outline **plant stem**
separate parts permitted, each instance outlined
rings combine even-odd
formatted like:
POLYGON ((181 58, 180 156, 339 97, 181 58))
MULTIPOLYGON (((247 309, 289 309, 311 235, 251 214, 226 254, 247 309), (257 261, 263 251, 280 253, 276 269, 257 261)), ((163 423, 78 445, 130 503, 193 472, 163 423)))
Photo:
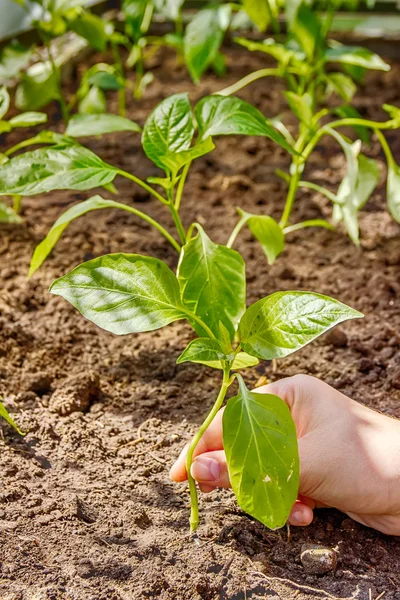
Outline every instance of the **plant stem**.
POLYGON ((51 47, 51 43, 47 36, 45 36, 44 41, 47 50, 48 58, 52 68, 55 77, 57 82, 57 86, 59 91, 59 98, 58 98, 62 115, 63 120, 65 125, 67 125, 69 121, 69 110, 64 98, 63 93, 60 68, 56 64, 52 52, 51 47))
POLYGON ((217 398, 209 414, 191 441, 188 451, 186 461, 186 465, 191 501, 190 528, 193 533, 197 528, 199 523, 198 502, 198 497, 196 484, 190 472, 193 461, 194 452, 200 440, 220 409, 222 405, 231 382, 229 375, 230 370, 229 366, 225 366, 223 374, 223 381, 217 398))
POLYGON ((13 209, 16 214, 19 214, 21 209, 21 204, 22 196, 20 195, 13 195, 13 209))
MULTIPOLYGON (((112 54, 116 69, 122 81, 124 79, 124 70, 120 54, 116 44, 112 43, 111 48, 112 54)), ((125 117, 126 111, 126 92, 125 87, 118 89, 118 111, 120 116, 125 117)))
POLYGON ((162 196, 157 192, 150 186, 144 182, 139 178, 123 170, 117 170, 118 174, 134 182, 141 187, 147 191, 157 199, 165 205, 169 206, 169 202, 162 196))
POLYGON ((384 129, 393 129, 393 120, 386 121, 381 123, 368 120, 360 118, 344 118, 339 120, 329 123, 329 128, 334 128, 348 126, 362 126, 377 130, 384 129))
POLYGON ((187 175, 191 165, 192 161, 189 161, 184 167, 182 171, 181 177, 179 181, 175 198, 174 204, 177 211, 179 211, 180 206, 187 175))
POLYGON ((304 181, 300 181, 299 183, 299 187, 310 189, 316 191, 320 193, 326 197, 334 203, 338 203, 336 195, 325 188, 319 185, 312 182, 304 181))
POLYGON ((382 132, 375 128, 374 132, 376 135, 381 145, 386 157, 387 163, 389 167, 393 167, 395 164, 394 158, 388 143, 382 132))
POLYGON ((246 223, 248 219, 248 215, 243 214, 240 219, 234 228, 227 242, 226 247, 228 248, 232 248, 233 244, 241 230, 246 223))
POLYGON ((333 231, 336 228, 328 222, 326 222, 322 226, 322 220, 318 219, 312 219, 314 220, 309 220, 298 223, 287 227, 283 230, 284 235, 297 231, 304 228, 311 227, 325 227, 325 228, 333 231))
POLYGON ((300 176, 301 175, 298 160, 293 160, 292 165, 294 172, 291 176, 289 187, 284 209, 279 225, 283 229, 285 228, 289 220, 295 199, 297 191, 299 186, 300 176))
POLYGON ((276 68, 264 68, 256 71, 244 77, 232 85, 225 88, 220 91, 214 93, 214 95, 219 95, 228 96, 237 92, 253 82, 259 79, 270 76, 281 76, 281 71, 276 68))
POLYGON ((186 233, 182 223, 181 219, 177 210, 175 207, 174 203, 171 201, 169 204, 170 211, 179 235, 182 245, 186 244, 187 239, 186 238, 186 233))
POLYGON ((115 203, 120 208, 137 216, 141 218, 150 224, 158 230, 168 241, 179 254, 181 250, 180 246, 172 236, 165 228, 152 218, 146 214, 139 210, 133 207, 120 203, 115 203))

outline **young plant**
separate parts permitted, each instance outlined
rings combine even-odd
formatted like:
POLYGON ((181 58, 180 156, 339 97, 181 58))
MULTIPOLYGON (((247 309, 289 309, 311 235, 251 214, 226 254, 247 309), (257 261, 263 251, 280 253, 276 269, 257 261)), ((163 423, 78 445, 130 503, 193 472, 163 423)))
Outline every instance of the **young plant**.
MULTIPOLYGON (((10 97, 7 90, 4 86, 0 88, 0 135, 12 131, 13 129, 29 127, 41 124, 47 121, 47 114, 36 112, 28 112, 22 113, 7 120, 5 118, 9 109, 10 103, 10 97)), ((18 214, 20 206, 20 196, 14 194, 14 204, 12 208, 0 201, 0 222, 13 223, 18 223, 22 221, 18 214)), ((0 153, 0 164, 4 163, 7 159, 6 154, 0 153)))
POLYGON ((197 489, 190 470, 196 446, 224 402, 228 390, 236 379, 239 385, 239 393, 229 400, 223 418, 223 437, 232 487, 241 508, 271 529, 283 526, 297 497, 299 481, 299 464, 296 429, 288 408, 284 401, 270 394, 255 394, 248 390, 238 370, 257 364, 260 359, 268 360, 284 357, 304 346, 335 325, 348 319, 362 317, 360 313, 329 297, 309 292, 277 292, 256 302, 246 309, 245 264, 240 254, 230 248, 213 243, 199 224, 195 224, 180 251, 179 263, 176 274, 161 260, 135 254, 111 254, 83 263, 53 283, 49 291, 66 299, 85 317, 105 330, 118 335, 156 330, 175 321, 186 320, 197 335, 177 359, 178 364, 188 362, 199 363, 222 371, 222 382, 215 403, 190 444, 186 463, 191 499, 190 528, 195 531, 199 522, 197 489))
POLYGON ((24 435, 10 415, 1 400, 2 400, 0 396, 0 417, 4 419, 15 431, 21 435, 24 435))
MULTIPOLYGON (((262 51, 272 56, 277 62, 277 67, 256 71, 218 94, 227 96, 236 92, 257 79, 269 76, 283 77, 287 87, 285 97, 292 113, 297 119, 299 125, 294 135, 279 118, 271 121, 283 135, 294 151, 289 172, 277 172, 288 184, 287 198, 279 225, 283 236, 305 227, 318 226, 331 228, 342 220, 350 238, 355 244, 359 244, 358 212, 365 204, 377 185, 380 175, 379 163, 361 153, 362 141, 369 142, 369 131, 376 132, 388 159, 388 206, 393 217, 399 222, 398 197, 393 184, 397 168, 381 130, 400 128, 399 110, 395 107, 383 106, 391 118, 385 122, 377 122, 362 118, 350 103, 355 92, 361 75, 368 69, 387 71, 390 67, 377 55, 364 48, 345 46, 327 38, 333 11, 329 11, 324 22, 307 6, 301 3, 289 21, 289 40, 282 45, 269 38, 262 43, 241 39, 236 40, 251 50, 262 51), (336 193, 316 183, 308 181, 303 178, 308 159, 323 136, 330 136, 339 144, 344 153, 347 164, 347 173, 336 193), (320 192, 333 203, 333 216, 332 223, 319 219, 292 224, 290 220, 294 203, 300 187, 320 192), (355 143, 338 131, 344 127, 352 127, 360 138, 355 143), (333 91, 345 102, 338 106, 328 107, 327 100, 333 91), (335 67, 342 70, 331 70, 335 67), (335 120, 334 115, 341 117, 335 120)), ((252 229, 250 220, 242 214, 234 234, 230 242, 230 246, 240 230, 246 223, 252 229)))
MULTIPOLYGON (((104 162, 92 152, 69 137, 63 136, 50 137, 49 143, 53 145, 26 152, 12 158, 0 167, 0 194, 34 195, 58 189, 89 190, 101 186, 108 189, 118 174, 140 186, 165 206, 169 213, 176 232, 175 237, 162 225, 143 212, 135 208, 96 196, 68 209, 56 222, 45 239, 35 251, 30 268, 31 275, 39 268, 70 221, 90 211, 106 208, 115 207, 128 211, 143 219, 156 228, 179 253, 192 227, 185 228, 179 215, 186 180, 193 160, 214 150, 213 138, 220 135, 242 134, 269 137, 287 149, 292 150, 282 134, 275 130, 257 109, 237 98, 212 96, 201 99, 195 107, 193 115, 187 94, 177 94, 161 102, 147 119, 142 132, 142 147, 149 159, 164 172, 164 177, 150 177, 146 182, 134 175, 104 162)), ((77 137, 88 134, 99 134, 119 128, 126 128, 130 122, 132 130, 137 128, 136 124, 112 115, 103 115, 102 119, 92 115, 77 115, 71 119, 67 134, 77 137)), ((270 219, 252 216, 252 222, 258 224, 258 237, 263 244, 268 246, 271 227, 270 219)), ((37 137, 25 142, 25 146, 39 142, 37 137)), ((19 149, 21 144, 11 150, 19 149)))

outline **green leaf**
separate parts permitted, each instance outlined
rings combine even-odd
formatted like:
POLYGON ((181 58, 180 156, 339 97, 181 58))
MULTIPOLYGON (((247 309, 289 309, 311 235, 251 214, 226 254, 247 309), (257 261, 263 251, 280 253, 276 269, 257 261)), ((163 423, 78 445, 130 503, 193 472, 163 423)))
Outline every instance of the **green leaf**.
POLYGON ((301 348, 337 324, 349 319, 363 317, 361 313, 329 297, 309 292, 278 292, 260 300, 249 307, 240 322, 239 331, 243 350, 251 355, 268 360, 285 357, 301 348))
POLYGON ((46 61, 32 65, 27 72, 22 75, 21 81, 16 90, 15 102, 16 106, 19 110, 38 110, 50 103, 51 101, 60 99, 60 95, 58 83, 58 74, 54 72, 50 62, 46 61))
POLYGON ((168 168, 164 162, 164 156, 180 152, 189 150, 194 133, 194 127, 192 113, 188 95, 187 93, 173 95, 161 102, 149 116, 144 126, 142 137, 142 144, 145 152, 149 159, 162 169, 168 168))
POLYGON ((10 119, 9 123, 13 128, 28 127, 33 126, 47 122, 47 116, 45 113, 35 112, 24 112, 10 119))
POLYGON ((228 465, 229 478, 239 506, 247 513, 271 529, 276 529, 285 525, 298 493, 300 470, 296 429, 288 407, 284 401, 273 395, 250 392, 246 387, 242 378, 238 375, 239 393, 228 401, 223 416, 223 443, 228 465))
POLYGON ((220 361, 226 361, 230 359, 222 349, 218 340, 200 337, 190 342, 186 348, 178 358, 176 362, 179 364, 186 362, 200 363, 202 364, 212 362, 217 362, 219 366, 216 368, 221 368, 220 361))
MULTIPOLYGON (((268 54, 277 60, 278 63, 283 67, 287 66, 293 59, 296 59, 296 67, 303 65, 300 61, 305 59, 305 54, 295 49, 276 42, 273 38, 269 38, 261 42, 257 42, 238 37, 240 38, 235 38, 235 42, 245 47, 249 50, 262 52, 268 54)), ((308 68, 307 65, 304 65, 304 72, 307 72, 308 68)))
POLYGON ((165 168, 175 174, 185 165, 193 160, 211 152, 215 147, 215 146, 210 136, 204 140, 188 150, 183 151, 176 153, 168 153, 161 158, 165 168))
POLYGON ((94 49, 100 51, 104 51, 106 48, 108 40, 108 34, 107 30, 108 24, 105 20, 87 11, 81 9, 76 12, 73 19, 68 19, 69 29, 78 35, 87 40, 94 49))
POLYGON ((21 217, 12 209, 9 207, 4 203, 0 201, 0 223, 21 223, 22 221, 21 217))
POLYGON ((5 116, 9 109, 10 103, 10 96, 5 86, 4 86, 0 88, 0 119, 1 119, 5 116))
POLYGON ((101 196, 97 195, 71 207, 60 216, 55 222, 49 231, 46 237, 35 249, 31 260, 28 278, 30 277, 39 269, 58 241, 66 227, 74 220, 91 211, 106 208, 121 208, 121 204, 111 200, 103 199, 101 196))
POLYGON ((356 188, 354 198, 353 200, 358 211, 364 206, 374 190, 375 189, 380 177, 380 170, 378 162, 375 160, 367 157, 360 153, 357 158, 358 160, 358 175, 356 188))
POLYGON ((186 28, 184 38, 184 53, 185 61, 191 76, 194 82, 198 83, 203 74, 216 58, 224 37, 224 35, 229 26, 231 11, 230 5, 222 5, 203 9, 197 12, 186 28))
MULTIPOLYGON (((240 254, 235 251, 224 246, 213 243, 201 227, 197 226, 199 233, 182 248, 177 275, 181 291, 182 302, 188 309, 202 319, 211 330, 217 338, 220 334, 220 322, 226 327, 232 339, 238 323, 245 309, 245 296, 246 292, 245 275, 245 264, 240 254)), ((199 336, 204 336, 206 333, 202 327, 196 323, 191 322, 199 336)))
POLYGON ((304 4, 302 4, 297 11, 296 15, 291 26, 290 30, 304 51, 307 57, 310 62, 314 60, 314 55, 321 47, 323 43, 322 38, 322 31, 321 24, 317 16, 316 12, 304 4))
POLYGON ((0 194, 20 194, 28 196, 59 189, 88 190, 98 186, 102 186, 114 180, 118 170, 107 164, 89 150, 77 144, 67 146, 45 147, 16 156, 0 167, 0 194))
POLYGON ((262 32, 266 30, 271 20, 271 9, 269 6, 269 0, 243 0, 243 8, 253 23, 254 23, 258 30, 262 32))
POLYGON ((116 91, 123 88, 124 86, 120 79, 120 77, 110 69, 109 71, 103 70, 97 70, 88 76, 87 81, 89 85, 94 86, 102 90, 109 91, 116 91))
POLYGON ((382 108, 389 114, 390 119, 395 121, 398 128, 399 126, 400 128, 400 108, 393 105, 385 104, 384 104, 382 108))
POLYGON ((284 235, 279 225, 272 217, 265 215, 253 215, 238 208, 239 215, 243 218, 247 218, 246 223, 253 235, 260 243, 270 265, 272 265, 277 257, 284 249, 284 235))
POLYGON ((393 161, 388 162, 387 187, 387 197, 388 209, 394 220, 400 223, 400 167, 393 161))
POLYGON ((179 286, 175 275, 163 261, 154 258, 132 254, 109 254, 84 263, 54 282, 50 289, 51 293, 61 296, 70 302, 85 317, 103 329, 118 335, 156 330, 178 320, 185 319, 186 315, 179 298, 179 286))
POLYGON ((79 104, 79 114, 102 114, 106 113, 107 107, 106 99, 104 93, 100 88, 94 86, 89 89, 89 91, 81 100, 79 104))
POLYGON ((332 40, 328 43, 331 47, 325 50, 324 57, 327 62, 343 63, 343 64, 361 67, 368 69, 387 71, 390 71, 390 66, 382 60, 380 56, 365 48, 353 46, 347 46, 332 40))
POLYGON ((142 26, 144 19, 148 2, 147 0, 122 0, 122 12, 129 30, 129 34, 133 37, 133 41, 136 43, 140 38, 143 35, 142 26))
POLYGON ((22 70, 28 67, 33 53, 33 47, 28 49, 21 45, 18 41, 14 40, 11 43, 4 47, 0 54, 0 82, 6 82, 18 76, 22 70))
POLYGON ((343 73, 337 72, 332 73, 328 73, 326 76, 329 88, 336 93, 347 102, 351 102, 351 101, 357 90, 357 86, 356 85, 351 78, 343 73))
POLYGON ((308 127, 310 127, 313 119, 313 112, 312 105, 313 101, 311 95, 307 93, 301 96, 289 91, 284 92, 290 108, 299 121, 303 123, 308 127))
POLYGON ((0 417, 1 417, 12 427, 21 435, 24 435, 15 422, 9 414, 4 405, 0 400, 0 417))
POLYGON ((66 131, 66 135, 73 137, 77 137, 97 135, 101 135, 112 132, 127 131, 140 132, 141 130, 140 126, 130 119, 116 115, 104 113, 105 114, 77 114, 72 117, 69 122, 66 131))
POLYGON ((154 4, 158 12, 168 20, 176 22, 179 18, 181 9, 184 3, 184 0, 155 0, 154 4))
MULTIPOLYGON (((250 367, 256 366, 259 362, 257 358, 251 356, 244 352, 240 352, 235 358, 232 365, 231 369, 232 371, 244 369, 250 367)), ((197 361, 200 363, 210 368, 218 369, 223 371, 223 365, 220 361, 214 360, 216 361, 197 361)))
POLYGON ((286 141, 283 135, 276 130, 261 113, 258 109, 239 98, 231 96, 227 97, 218 95, 203 97, 197 104, 195 108, 195 114, 199 129, 200 138, 204 140, 208 137, 218 135, 241 135, 264 136, 271 139, 290 152, 294 151, 286 141))

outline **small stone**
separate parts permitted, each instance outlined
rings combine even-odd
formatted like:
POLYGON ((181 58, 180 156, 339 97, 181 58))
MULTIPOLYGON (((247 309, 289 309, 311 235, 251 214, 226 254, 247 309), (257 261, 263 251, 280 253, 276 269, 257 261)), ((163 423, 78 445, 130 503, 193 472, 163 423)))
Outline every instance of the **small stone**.
POLYGON ((374 361, 366 357, 364 357, 360 359, 358 367, 359 371, 366 373, 370 372, 374 367, 374 361))
POLYGON ((348 338, 345 332, 339 327, 335 327, 335 328, 328 331, 324 338, 326 343, 334 346, 339 348, 346 347, 348 343, 348 338))
POLYGON ((303 544, 301 551, 300 559, 304 569, 309 574, 325 574, 336 570, 337 564, 337 553, 332 549, 312 544, 303 544))
POLYGON ((76 504, 75 513, 78 519, 87 523, 94 523, 99 517, 98 511, 89 504, 78 497, 75 498, 76 504))

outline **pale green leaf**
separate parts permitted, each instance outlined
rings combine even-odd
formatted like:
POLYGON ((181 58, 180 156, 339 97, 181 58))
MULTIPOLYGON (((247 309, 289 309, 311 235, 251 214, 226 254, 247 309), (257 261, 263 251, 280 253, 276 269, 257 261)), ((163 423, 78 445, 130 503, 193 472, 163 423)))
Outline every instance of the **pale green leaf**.
POLYGON ((326 76, 328 84, 329 90, 336 92, 339 96, 347 102, 351 102, 351 101, 357 90, 357 86, 350 77, 343 73, 337 72, 329 73, 326 76))
POLYGON ((388 162, 387 189, 387 197, 388 209, 394 220, 400 223, 400 168, 394 161, 388 162))
MULTIPOLYGON (((245 309, 245 295, 246 291, 245 278, 245 264, 240 254, 233 250, 221 245, 216 244, 210 240, 202 228, 198 226, 198 234, 187 243, 182 249, 177 274, 181 291, 182 302, 188 309, 202 319, 218 338, 220 331, 220 322, 226 327, 232 339, 238 323, 245 309)), ((192 322, 193 327, 200 336, 204 336, 206 332, 199 324, 192 322)))
POLYGON ((1 201, 0 202, 0 223, 21 223, 22 221, 21 217, 11 208, 1 201))
POLYGON ((0 417, 1 417, 12 427, 21 435, 25 435, 24 434, 19 428, 6 409, 3 403, 0 400, 0 417))
POLYGON ((100 51, 104 51, 106 48, 109 36, 107 30, 108 24, 106 20, 83 9, 77 11, 73 19, 68 19, 69 29, 78 35, 87 40, 94 49, 100 51))
POLYGON ((262 136, 268 137, 292 153, 294 151, 287 142, 282 134, 275 129, 262 114, 258 109, 237 97, 230 96, 228 97, 217 95, 205 97, 198 102, 195 108, 195 114, 199 129, 200 136, 203 140, 210 136, 221 135, 239 135, 262 136))
POLYGON ((60 100, 60 95, 57 72, 53 71, 52 64, 48 61, 33 64, 22 76, 21 81, 16 90, 15 103, 17 108, 24 111, 28 110, 33 111, 37 110, 45 106, 54 100, 60 100))
POLYGON ((118 115, 103 113, 105 114, 77 114, 72 117, 69 122, 66 131, 66 135, 73 137, 79 137, 97 135, 101 135, 114 132, 125 131, 140 132, 141 130, 140 125, 129 119, 118 115))
POLYGON ((0 167, 0 195, 19 194, 28 196, 60 189, 87 190, 110 183, 115 177, 118 170, 107 164, 89 150, 77 144, 66 146, 45 147, 16 156, 0 167))
POLYGON ((107 105, 106 98, 103 91, 99 87, 93 86, 89 89, 87 94, 80 100, 79 107, 79 113, 83 115, 89 114, 91 115, 104 114, 107 109, 107 105))
POLYGON ((219 366, 217 368, 221 367, 220 361, 226 361, 230 359, 230 355, 226 355, 221 346, 218 340, 214 339, 200 337, 193 340, 189 344, 179 357, 177 360, 177 364, 188 362, 198 363, 217 362, 219 366))
POLYGON ((216 57, 223 40, 225 33, 229 26, 231 11, 231 7, 227 4, 219 6, 214 6, 209 8, 205 8, 197 12, 186 28, 184 38, 184 55, 186 64, 193 80, 196 84, 208 67, 212 64, 216 57))
POLYGON ((27 68, 32 57, 33 51, 33 47, 28 49, 21 45, 19 41, 14 40, 2 49, 0 56, 0 82, 6 82, 18 76, 23 69, 27 68))
POLYGON ((262 32, 266 30, 271 21, 271 9, 269 6, 269 0, 243 0, 243 8, 253 23, 254 23, 258 30, 262 32))
POLYGON ((320 48, 322 44, 322 35, 321 24, 315 11, 304 4, 301 4, 291 25, 290 30, 304 51, 307 57, 310 62, 314 60, 314 55, 320 48))
POLYGON ((361 318, 362 314, 344 304, 329 297, 309 292, 277 292, 260 300, 249 307, 240 322, 239 331, 242 347, 244 351, 254 356, 268 360, 285 357, 301 348, 337 324, 352 318, 361 318))
POLYGON ((244 511, 271 529, 276 529, 285 525, 293 505, 297 498, 299 483, 299 461, 296 429, 288 407, 283 400, 273 395, 250 392, 246 387, 242 378, 238 375, 239 387, 239 394, 228 401, 223 416, 223 443, 227 461, 230 482, 239 505, 244 511))
POLYGON ((380 56, 365 48, 353 46, 347 46, 333 40, 329 42, 331 47, 325 50, 324 57, 327 62, 333 62, 362 67, 368 69, 388 71, 390 70, 390 66, 382 60, 380 56))
POLYGON ((13 128, 28 127, 33 126, 47 122, 47 116, 45 113, 35 112, 24 112, 10 119, 9 123, 13 128))
POLYGON ((168 168, 164 163, 164 156, 180 152, 189 150, 194 133, 194 127, 192 114, 189 99, 186 93, 172 95, 161 102, 149 116, 144 126, 142 137, 142 144, 145 152, 149 159, 162 169, 168 168))
POLYGON ((10 96, 5 86, 4 86, 0 88, 0 119, 1 119, 5 116, 9 109, 10 103, 10 96))
POLYGON ((215 147, 215 146, 210 136, 203 141, 197 144, 188 150, 175 153, 167 153, 162 157, 162 161, 166 169, 174 173, 176 173, 185 165, 193 160, 211 152, 215 147))
POLYGON ((311 95, 307 93, 301 96, 290 91, 283 92, 284 93, 290 107, 295 116, 303 123, 308 127, 310 127, 312 122, 313 116, 313 110, 312 103, 313 101, 311 95))
POLYGON ((70 302, 85 317, 100 327, 117 335, 156 330, 174 321, 184 319, 186 315, 179 298, 179 286, 175 275, 163 261, 154 258, 132 254, 109 254, 84 263, 54 282, 50 289, 51 293, 61 296, 70 302))
POLYGON ((246 223, 253 235, 260 243, 270 265, 272 265, 277 257, 284 249, 284 235, 279 225, 272 217, 265 215, 253 215, 239 209, 238 211, 242 218, 247 218, 246 223))

